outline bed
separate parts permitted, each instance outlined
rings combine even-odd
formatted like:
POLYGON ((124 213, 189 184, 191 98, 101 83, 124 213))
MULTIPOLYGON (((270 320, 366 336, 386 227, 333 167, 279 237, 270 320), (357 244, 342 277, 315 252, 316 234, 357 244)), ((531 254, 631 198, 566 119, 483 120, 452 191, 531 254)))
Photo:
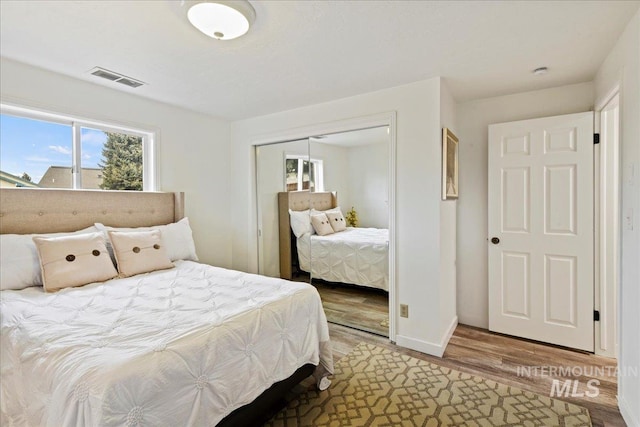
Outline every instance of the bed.
POLYGON ((345 230, 324 236, 313 233, 304 233, 298 236, 292 232, 289 210, 300 212, 309 209, 324 211, 338 207, 337 193, 333 192, 317 192, 297 191, 279 193, 280 255, 281 277, 290 279, 296 269, 309 273, 312 279, 321 279, 325 281, 350 284, 388 291, 388 268, 389 264, 388 251, 389 233, 387 229, 349 227, 345 230))
MULTIPOLYGON (((41 287, 0 291, 1 331, 0 425, 82 426, 141 425, 167 426, 186 425, 250 426, 256 424, 263 413, 291 387, 312 374, 323 388, 333 367, 327 324, 318 294, 311 286, 214 267, 187 260, 176 260, 174 268, 45 293, 41 287)), ((139 227, 171 223, 183 217, 184 196, 179 193, 149 193, 22 189, 1 189, 0 194, 0 232, 20 234, 71 231, 99 222, 125 227, 139 227)))

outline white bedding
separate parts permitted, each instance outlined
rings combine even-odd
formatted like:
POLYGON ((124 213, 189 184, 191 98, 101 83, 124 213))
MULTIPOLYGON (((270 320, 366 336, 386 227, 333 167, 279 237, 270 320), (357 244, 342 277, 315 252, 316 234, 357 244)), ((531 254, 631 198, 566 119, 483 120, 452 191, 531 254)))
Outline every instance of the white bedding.
POLYGON ((195 426, 214 425, 235 409, 249 403, 274 383, 290 376, 305 363, 319 365, 316 374, 329 374, 333 369, 327 324, 318 293, 312 286, 223 269, 188 261, 177 261, 177 268, 46 294, 39 288, 0 292, 1 326, 1 426, 195 426))
POLYGON ((366 228, 349 228, 347 230, 324 236, 305 234, 297 239, 297 247, 300 269, 310 273, 312 278, 319 278, 327 281, 353 284, 381 289, 388 291, 388 267, 389 263, 388 250, 389 233, 388 229, 366 228))

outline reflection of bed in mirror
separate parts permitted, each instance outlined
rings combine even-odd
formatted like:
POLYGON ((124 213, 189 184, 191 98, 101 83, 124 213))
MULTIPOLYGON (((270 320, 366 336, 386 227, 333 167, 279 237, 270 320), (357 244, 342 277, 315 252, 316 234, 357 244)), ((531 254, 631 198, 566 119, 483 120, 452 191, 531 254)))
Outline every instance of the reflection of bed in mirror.
POLYGON ((320 279, 330 282, 336 282, 380 289, 388 291, 388 246, 389 238, 388 229, 347 227, 346 230, 323 236, 316 234, 310 226, 310 232, 301 233, 297 236, 292 232, 290 211, 303 212, 312 209, 322 212, 339 206, 336 192, 320 192, 297 191, 278 193, 279 213, 280 265, 281 277, 290 279, 297 269, 309 273, 312 279, 320 279))

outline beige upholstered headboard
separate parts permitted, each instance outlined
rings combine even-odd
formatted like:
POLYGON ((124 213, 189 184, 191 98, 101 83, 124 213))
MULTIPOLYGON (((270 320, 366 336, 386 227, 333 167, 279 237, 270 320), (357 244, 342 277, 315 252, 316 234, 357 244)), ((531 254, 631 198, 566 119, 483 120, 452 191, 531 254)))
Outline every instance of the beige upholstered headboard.
POLYGON ((286 279, 292 279, 292 248, 295 243, 295 237, 292 238, 292 232, 290 226, 290 222, 289 209, 296 211, 303 211, 312 208, 319 210, 326 210, 337 206, 337 192, 323 192, 294 191, 290 192, 282 192, 278 193, 279 231, 280 271, 280 277, 286 279))
POLYGON ((135 191, 76 190, 56 189, 14 188, 1 188, 0 193, 0 234, 27 234, 75 231, 92 225, 97 222, 107 225, 122 227, 138 227, 172 223, 184 217, 184 193, 141 192, 135 191))

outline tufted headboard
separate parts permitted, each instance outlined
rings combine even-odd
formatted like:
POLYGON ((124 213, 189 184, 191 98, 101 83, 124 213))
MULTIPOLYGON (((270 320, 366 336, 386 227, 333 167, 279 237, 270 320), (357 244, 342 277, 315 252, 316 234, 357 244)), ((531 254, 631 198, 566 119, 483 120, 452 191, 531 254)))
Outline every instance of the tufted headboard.
POLYGON ((312 208, 319 210, 326 210, 337 206, 337 192, 323 192, 294 191, 290 192, 282 192, 278 193, 279 233, 280 269, 280 277, 286 279, 292 279, 292 255, 295 251, 296 238, 293 236, 290 225, 289 209, 296 211, 303 211, 312 208))
POLYGON ((138 227, 172 223, 184 217, 184 193, 141 192, 137 191, 75 190, 59 189, 13 188, 0 188, 0 234, 27 234, 75 231, 92 225, 97 222, 119 227, 138 227))

